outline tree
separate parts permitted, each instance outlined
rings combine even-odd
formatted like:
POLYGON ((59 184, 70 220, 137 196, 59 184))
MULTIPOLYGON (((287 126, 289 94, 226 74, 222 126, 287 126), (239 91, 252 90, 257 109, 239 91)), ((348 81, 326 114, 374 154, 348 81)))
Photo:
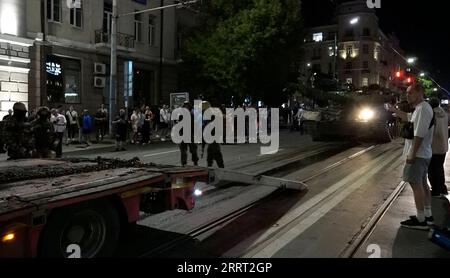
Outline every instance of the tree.
POLYGON ((433 81, 426 77, 421 77, 418 79, 420 83, 421 83, 425 90, 425 94, 427 98, 438 97, 438 93, 434 91, 435 87, 433 81))
POLYGON ((232 96, 239 98, 249 95, 274 105, 279 101, 279 94, 285 86, 289 73, 289 66, 293 62, 300 45, 302 25, 300 0, 216 0, 203 2, 201 24, 188 38, 182 55, 183 64, 180 76, 182 89, 202 93, 206 98, 223 102, 230 100, 232 96))

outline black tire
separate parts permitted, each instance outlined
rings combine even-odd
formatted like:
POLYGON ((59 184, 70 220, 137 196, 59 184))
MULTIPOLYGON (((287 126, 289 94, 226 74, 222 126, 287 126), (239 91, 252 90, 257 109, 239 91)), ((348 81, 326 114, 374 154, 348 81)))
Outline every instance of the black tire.
POLYGON ((51 213, 41 235, 39 243, 39 257, 61 258, 65 258, 69 256, 67 252, 67 247, 72 244, 76 244, 80 246, 81 254, 81 258, 107 257, 111 257, 114 253, 116 249, 120 231, 120 221, 119 216, 115 208, 106 200, 87 201, 86 202, 65 208, 59 209, 51 213))

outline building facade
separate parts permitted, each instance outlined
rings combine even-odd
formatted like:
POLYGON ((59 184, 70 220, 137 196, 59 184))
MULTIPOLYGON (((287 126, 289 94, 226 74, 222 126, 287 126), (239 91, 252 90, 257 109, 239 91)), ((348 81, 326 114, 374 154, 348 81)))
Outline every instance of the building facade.
POLYGON ((356 88, 361 88, 376 84, 385 88, 394 88, 393 76, 395 71, 406 68, 406 63, 403 57, 403 53, 399 46, 399 41, 392 35, 388 36, 379 28, 379 20, 374 9, 369 9, 364 1, 354 1, 339 5, 336 14, 336 24, 312 28, 308 30, 302 50, 300 73, 305 79, 309 79, 314 73, 321 73, 333 76, 342 82, 351 83, 356 88))
POLYGON ((8 110, 12 109, 15 102, 22 101, 27 107, 29 104, 29 76, 31 60, 30 54, 34 41, 27 38, 26 25, 22 24, 26 19, 26 5, 25 1, 17 0, 9 0, 7 1, 0 1, 0 120, 6 115, 8 110))
MULTIPOLYGON (((92 113, 102 104, 109 105, 110 41, 112 10, 112 0, 0 0, 0 116, 4 115, 16 101, 22 101, 32 109, 43 105, 67 108, 72 105, 78 110, 87 109, 92 113)), ((177 60, 181 41, 180 37, 183 21, 191 15, 180 9, 171 8, 163 10, 122 16, 118 18, 117 89, 117 106, 131 108, 142 105, 156 105, 169 102, 169 95, 178 90, 177 69, 177 60)), ((121 15, 174 3, 174 0, 118 0, 118 13, 121 15)))

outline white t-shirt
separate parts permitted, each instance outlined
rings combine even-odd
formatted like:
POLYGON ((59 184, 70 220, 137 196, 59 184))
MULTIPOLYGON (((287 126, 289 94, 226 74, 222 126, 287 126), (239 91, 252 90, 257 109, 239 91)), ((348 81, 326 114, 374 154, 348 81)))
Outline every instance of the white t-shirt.
MULTIPOLYGON (((423 142, 419 149, 417 153, 417 158, 431 159, 432 155, 432 145, 434 129, 434 126, 430 128, 430 125, 433 118, 433 111, 431 107, 427 102, 423 101, 415 107, 415 110, 413 114, 408 114, 409 121, 414 124, 414 136, 417 137, 423 138, 423 142)), ((413 140, 406 140, 404 151, 404 156, 408 158, 412 158, 413 150, 413 140)))

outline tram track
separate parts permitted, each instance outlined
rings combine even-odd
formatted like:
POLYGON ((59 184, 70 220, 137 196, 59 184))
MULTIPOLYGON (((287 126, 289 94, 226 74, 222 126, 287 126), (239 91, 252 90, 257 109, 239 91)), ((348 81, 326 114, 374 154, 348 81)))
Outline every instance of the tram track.
MULTIPOLYGON (((155 256, 176 248, 191 240, 202 236, 203 235, 210 233, 219 227, 244 215, 251 210, 254 209, 270 200, 272 200, 282 194, 283 190, 276 190, 274 193, 234 210, 218 218, 212 220, 192 230, 191 231, 157 246, 141 255, 141 257, 148 257, 155 256)), ((340 166, 353 160, 377 148, 379 145, 373 145, 344 158, 326 167, 306 178, 302 179, 304 182, 308 182, 322 175, 335 169, 340 166)), ((257 174, 265 174, 269 173, 273 175, 287 175, 299 169, 288 169, 291 167, 274 167, 274 169, 266 169, 265 171, 257 174)), ((300 163, 298 161, 293 163, 293 165, 300 163)))

